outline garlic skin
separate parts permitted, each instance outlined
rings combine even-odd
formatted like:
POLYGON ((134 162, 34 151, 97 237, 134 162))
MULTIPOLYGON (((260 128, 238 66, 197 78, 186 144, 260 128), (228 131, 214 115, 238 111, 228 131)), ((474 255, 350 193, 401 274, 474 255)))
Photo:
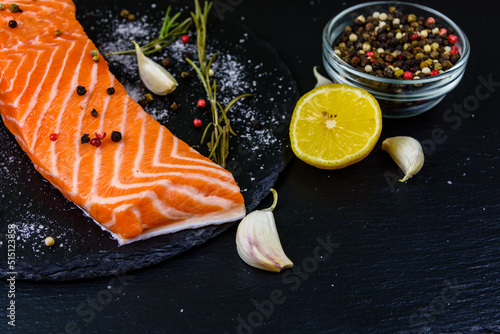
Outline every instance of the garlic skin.
POLYGON ((271 188, 274 198, 273 205, 267 209, 254 211, 247 215, 239 224, 236 235, 236 241, 237 251, 242 260, 251 266, 256 268, 274 272, 279 272, 284 269, 291 268, 293 264, 283 251, 272 212, 276 205, 277 201, 277 194, 275 190, 271 188))
POLYGON ((174 77, 162 66, 144 55, 138 44, 133 41, 132 42, 135 46, 137 57, 139 72, 141 79, 146 87, 148 89, 156 95, 166 95, 174 91, 178 84, 174 77))
POLYGON ((316 87, 328 84, 332 84, 334 83, 330 80, 321 75, 317 70, 317 66, 314 66, 313 68, 313 72, 315 77, 317 80, 317 82, 315 86, 316 87))
POLYGON ((405 182, 420 171, 424 163, 424 154, 420 143, 414 138, 406 136, 398 136, 396 137, 388 138, 382 142, 382 150, 388 152, 393 159, 406 175, 398 181, 405 182))

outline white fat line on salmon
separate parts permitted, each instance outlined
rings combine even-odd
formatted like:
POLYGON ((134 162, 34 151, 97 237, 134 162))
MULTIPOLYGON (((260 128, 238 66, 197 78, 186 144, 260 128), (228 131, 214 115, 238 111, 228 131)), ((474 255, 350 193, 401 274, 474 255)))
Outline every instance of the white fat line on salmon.
POLYGON ((69 8, 71 12, 75 12, 75 6, 69 3, 64 2, 60 1, 54 2, 56 1, 51 1, 52 6, 55 4, 61 7, 58 8, 50 7, 43 5, 41 1, 35 2, 33 0, 27 1, 17 0, 16 2, 23 10, 23 17, 34 17, 35 15, 39 15, 43 13, 42 15, 46 15, 59 14, 60 12, 69 8))
POLYGON ((214 213, 198 216, 192 216, 183 221, 183 223, 173 222, 169 222, 165 224, 151 227, 146 229, 137 237, 126 239, 108 230, 112 237, 119 242, 120 246, 126 244, 140 240, 147 239, 159 235, 178 232, 187 229, 196 229, 211 225, 219 225, 225 223, 242 219, 245 215, 244 205, 232 208, 221 213, 214 213))
MULTIPOLYGON (((40 56, 44 51, 38 51, 35 60, 33 61, 33 65, 31 71, 27 74, 26 78, 25 85, 21 93, 19 94, 18 95, 16 99, 13 103, 9 105, 17 109, 19 102, 24 95, 29 85, 31 77, 36 68, 42 62, 38 62, 38 59, 40 56)), ((17 75, 20 70, 24 68, 25 67, 19 66, 16 70, 15 78, 17 78, 17 75)), ((24 63, 24 58, 27 59, 31 57, 25 56, 23 58, 23 62, 20 64, 24 63)), ((10 82, 13 83, 13 81, 10 82)))
MULTIPOLYGON (((94 158, 94 166, 93 173, 92 185, 90 193, 90 200, 83 205, 83 207, 90 211, 91 204, 93 196, 98 193, 98 180, 100 165, 99 167, 101 157, 99 154, 99 163, 94 158)), ((121 159, 120 159, 123 155, 123 151, 124 141, 122 141, 116 144, 120 147, 115 151, 114 160, 114 166, 113 177, 119 173, 121 159)), ((120 125, 120 129, 121 133, 124 133, 127 115, 126 111, 128 107, 129 98, 125 96, 124 100, 123 111, 123 115, 122 121, 120 125)), ((110 75, 113 81, 111 83, 113 84, 115 79, 110 72, 110 75)), ((107 186, 108 184, 104 185, 107 186)))
POLYGON ((178 141, 177 137, 174 137, 174 147, 172 150, 171 157, 176 159, 198 163, 208 165, 206 166, 211 166, 215 169, 223 171, 229 173, 229 172, 221 168, 221 167, 217 165, 213 166, 215 165, 209 161, 199 159, 184 157, 182 157, 177 154, 178 152, 178 141))
MULTIPOLYGON (((192 213, 186 213, 178 210, 168 205, 158 198, 157 194, 152 190, 148 190, 138 194, 134 194, 126 196, 121 196, 123 201, 132 200, 139 198, 142 199, 149 199, 154 207, 158 213, 167 219, 177 220, 180 219, 184 219, 193 215, 192 213), (125 199, 122 197, 129 197, 125 199)), ((112 201, 108 199, 102 198, 95 196, 92 204, 115 204, 121 201, 112 201)), ((112 210, 114 216, 119 212, 124 211, 123 209, 117 210, 127 204, 123 204, 112 210)), ((104 225, 109 228, 108 224, 102 224, 104 225)))
MULTIPOLYGON (((153 161, 153 166, 156 167, 177 168, 188 169, 201 170, 215 173, 228 180, 228 181, 232 180, 232 176, 225 170, 211 164, 210 166, 189 165, 175 164, 166 164, 160 162, 160 154, 162 150, 162 146, 165 127, 159 127, 159 132, 158 139, 156 143, 154 156, 153 161)), ((169 155, 172 158, 172 152, 178 153, 178 139, 174 136, 174 143, 171 151, 169 155)), ((206 162, 200 159, 195 161, 199 162, 206 162)))
POLYGON ((110 223, 102 224, 104 225, 108 228, 115 225, 116 223, 116 216, 118 213, 128 211, 133 213, 138 221, 141 221, 141 215, 140 210, 135 207, 131 204, 124 204, 114 209, 112 219, 110 223))
POLYGON ((38 133, 47 112, 52 108, 52 104, 58 93, 58 89, 59 83, 66 68, 66 63, 69 58, 69 56, 74 47, 76 43, 69 43, 70 45, 69 49, 65 52, 65 56, 62 65, 56 78, 53 84, 50 92, 48 101, 46 102, 45 107, 40 113, 35 131, 33 131, 33 136, 31 142, 30 149, 32 153, 37 141, 42 139, 38 137, 38 133))
MULTIPOLYGON (((58 115, 56 127, 54 132, 59 133, 62 120, 67 108, 68 103, 74 95, 76 89, 78 85, 78 81, 81 65, 86 54, 87 46, 90 42, 89 38, 85 45, 82 49, 81 56, 72 79, 69 90, 64 101, 59 110, 58 115)), ((50 153, 52 164, 51 170, 54 170, 55 177, 58 177, 59 173, 57 159, 58 161, 58 155, 55 149, 56 141, 52 141, 50 147, 50 153)))
MULTIPOLYGON (((83 117, 88 113, 87 109, 88 101, 95 88, 97 81, 98 64, 94 63, 92 68, 91 77, 91 83, 89 87, 89 90, 86 95, 82 107, 78 124, 78 129, 75 138, 75 167, 73 170, 73 192, 77 193, 79 188, 78 179, 79 181, 80 163, 81 163, 80 146, 82 131, 83 117)), ((94 154, 94 165, 93 171, 94 173, 92 183, 92 192, 95 191, 95 186, 99 177, 100 173, 102 154, 102 149, 96 148, 94 154)), ((108 94, 104 101, 103 108, 100 114, 100 119, 99 126, 96 130, 97 133, 103 133, 102 129, 107 108, 109 103, 110 97, 108 94)), ((114 77, 109 73, 111 84, 114 82, 114 77)))
MULTIPOLYGON (((2 82, 3 78, 3 77, 9 70, 9 68, 14 61, 13 59, 1 59, 0 62, 0 68, 2 68, 2 70, 0 73, 0 82, 2 82)), ((1 96, 12 89, 12 84, 8 91, 7 90, 1 93, 0 94, 1 96)))
MULTIPOLYGON (((224 209, 234 206, 234 202, 231 200, 214 196, 207 197, 202 194, 194 187, 186 185, 177 185, 168 180, 162 180, 155 183, 163 188, 168 192, 174 191, 187 197, 189 197, 198 202, 204 205, 214 206, 218 206, 224 209)), ((147 190, 125 195, 104 198, 97 194, 93 194, 90 203, 86 203, 86 207, 91 207, 92 204, 113 204, 147 197, 154 199, 155 207, 165 207, 165 200, 159 200, 155 192, 151 190, 147 190)))
MULTIPOLYGON (((134 160, 133 175, 138 178, 146 178, 168 176, 178 176, 186 178, 198 179, 214 184, 218 185, 222 187, 229 186, 235 191, 239 191, 239 188, 236 186, 227 182, 205 176, 203 174, 183 173, 173 172, 151 173, 145 173, 141 171, 141 162, 144 156, 144 146, 146 141, 145 136, 147 132, 146 125, 147 116, 144 112, 143 117, 143 121, 141 131, 141 136, 139 142, 139 149, 134 160)), ((115 172, 113 179, 112 185, 113 185, 119 188, 126 189, 136 188, 155 184, 155 181, 143 183, 136 183, 125 185, 120 182, 118 187, 114 182, 115 180, 119 182, 118 178, 114 178, 117 174, 115 172)))
MULTIPOLYGON (((2 96, 3 95, 11 91, 19 73, 23 71, 18 71, 18 69, 22 66, 23 62, 28 60, 28 57, 25 57, 25 53, 19 52, 10 52, 7 54, 1 56, 8 57, 14 56, 18 57, 21 56, 21 61, 16 63, 16 59, 9 59, 7 66, 2 65, 2 80, 3 78, 3 74, 7 73, 14 72, 15 74, 11 79, 9 82, 9 86, 6 90, 2 92, 2 96)), ((12 104, 8 104, 11 105, 12 107, 12 104)))
POLYGON ((47 78, 48 73, 50 72, 50 68, 57 52, 58 51, 53 49, 47 51, 50 52, 50 58, 46 66, 45 72, 35 91, 32 95, 28 105, 28 107, 25 111, 20 120, 20 126, 23 127, 28 116, 32 113, 35 106, 37 104, 39 95, 44 84, 47 78))

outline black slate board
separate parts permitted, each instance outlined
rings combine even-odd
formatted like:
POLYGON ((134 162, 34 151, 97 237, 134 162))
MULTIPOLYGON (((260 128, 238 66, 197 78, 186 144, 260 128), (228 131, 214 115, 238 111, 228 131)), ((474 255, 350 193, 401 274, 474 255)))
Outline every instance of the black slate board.
MULTIPOLYGON (((203 243, 225 231, 231 224, 184 231, 173 234, 161 236, 119 247, 117 243, 78 208, 66 199, 36 172, 29 159, 20 148, 4 125, 0 123, 0 137, 3 143, 0 147, 0 221, 2 233, 7 233, 9 224, 15 224, 16 246, 16 263, 14 268, 7 268, 7 239, 3 237, 0 246, 1 277, 6 277, 14 270, 19 280, 68 280, 108 276, 116 272, 123 272, 148 267, 203 243), (49 248, 44 245, 45 236, 54 236, 56 244, 49 248)), ((229 112, 232 125, 238 136, 232 138, 230 157, 227 167, 234 175, 245 198, 247 211, 253 210, 266 195, 291 157, 288 133, 288 125, 298 93, 291 73, 271 46, 259 39, 239 22, 216 20, 210 27, 208 54, 219 53, 214 66, 221 89, 219 100, 227 102, 236 93, 252 93, 253 97, 242 100, 229 112)), ((167 51, 175 62, 171 72, 180 82, 178 89, 167 97, 157 97, 144 108, 181 139, 192 145, 198 145, 204 126, 196 129, 192 124, 193 118, 200 118, 207 125, 211 112, 196 110, 195 101, 205 96, 202 86, 190 66, 182 61, 180 54, 186 51, 196 56, 195 45, 176 42, 167 51), (190 76, 185 80, 179 79, 181 71, 190 71, 190 76), (174 101, 180 107, 174 112, 167 110, 174 101)), ((78 1, 77 6, 77 17, 102 54, 113 50, 128 33, 125 28, 135 29, 138 36, 134 37, 141 45, 148 42, 145 33, 156 36, 165 8, 134 8, 138 22, 115 21, 121 8, 117 2, 101 5, 98 10, 78 1), (122 35, 116 33, 118 28, 122 35)), ((137 100, 148 92, 139 90, 140 81, 133 56, 109 56, 111 70, 137 100)), ((188 17, 190 8, 179 6, 173 10, 184 10, 183 17, 188 17)), ((201 153, 208 154, 206 147, 198 147, 201 153)), ((159 62, 165 54, 151 57, 159 62)))

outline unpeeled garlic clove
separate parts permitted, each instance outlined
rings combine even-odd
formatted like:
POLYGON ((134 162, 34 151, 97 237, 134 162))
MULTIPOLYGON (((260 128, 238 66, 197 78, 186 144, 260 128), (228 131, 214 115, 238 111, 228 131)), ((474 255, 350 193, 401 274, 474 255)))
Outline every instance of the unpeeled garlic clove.
POLYGON ((137 57, 139 72, 141 79, 146 87, 148 89, 155 94, 160 95, 166 95, 174 91, 178 84, 174 77, 162 66, 144 55, 138 44, 133 41, 132 42, 135 46, 137 57))
POLYGON ((402 182, 406 181, 420 171, 424 163, 424 154, 420 143, 414 138, 406 136, 398 136, 396 137, 388 138, 382 142, 382 150, 387 151, 393 159, 406 175, 398 181, 402 182))
POLYGON ((315 86, 316 87, 328 84, 333 84, 333 82, 320 74, 317 70, 317 66, 314 66, 313 68, 313 72, 315 77, 317 80, 317 82, 315 86))
POLYGON ((292 267, 293 263, 285 254, 281 245, 272 211, 275 207, 277 202, 277 194, 275 190, 271 188, 274 197, 274 201, 271 207, 267 209, 254 211, 247 215, 239 224, 236 235, 236 243, 238 253, 242 260, 251 266, 268 271, 279 272, 284 269, 292 267))

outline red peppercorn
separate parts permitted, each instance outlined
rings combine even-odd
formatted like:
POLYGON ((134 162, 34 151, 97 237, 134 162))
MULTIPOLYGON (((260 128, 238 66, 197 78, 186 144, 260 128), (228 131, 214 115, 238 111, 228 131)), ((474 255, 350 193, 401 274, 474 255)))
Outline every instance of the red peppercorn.
POLYGON ((425 24, 426 26, 431 24, 435 24, 435 19, 433 17, 429 17, 426 21, 425 24))
POLYGON ((102 140, 106 137, 106 133, 101 134, 95 133, 95 135, 98 140, 102 140))
POLYGON ((197 102, 197 107, 201 108, 205 108, 206 106, 206 101, 203 99, 199 99, 197 102))
POLYGON ((101 144, 101 140, 100 140, 97 138, 93 138, 90 143, 92 145, 96 147, 99 147, 101 144))
POLYGON ((417 40, 419 39, 419 35, 416 33, 415 33, 410 36, 410 40, 415 41, 413 40, 417 40))
POLYGON ((182 35, 181 38, 182 43, 186 44, 187 43, 191 40, 190 39, 189 35, 182 35))
POLYGON ((435 69, 431 71, 430 76, 434 76, 439 74, 439 71, 436 69, 435 69))
POLYGON ((413 75, 412 72, 408 71, 406 71, 407 72, 404 72, 403 77, 406 81, 407 80, 413 79, 413 75))
POLYGON ((194 118, 193 123, 195 127, 200 127, 202 125, 202 121, 199 119, 195 119, 194 118))
POLYGON ((448 36, 448 40, 450 44, 454 44, 457 43, 458 39, 456 35, 451 34, 449 35, 448 36))
POLYGON ((455 45, 451 47, 450 54, 453 55, 457 53, 459 53, 459 49, 457 45, 455 45))
POLYGON ((54 133, 52 134, 50 134, 50 140, 52 141, 56 141, 58 138, 58 134, 54 133))
POLYGON ((374 52, 372 51, 367 51, 366 54, 367 57, 373 57, 374 56, 374 52))
POLYGON ((447 29, 443 28, 441 28, 439 32, 440 37, 441 36, 446 35, 447 31, 447 29))

